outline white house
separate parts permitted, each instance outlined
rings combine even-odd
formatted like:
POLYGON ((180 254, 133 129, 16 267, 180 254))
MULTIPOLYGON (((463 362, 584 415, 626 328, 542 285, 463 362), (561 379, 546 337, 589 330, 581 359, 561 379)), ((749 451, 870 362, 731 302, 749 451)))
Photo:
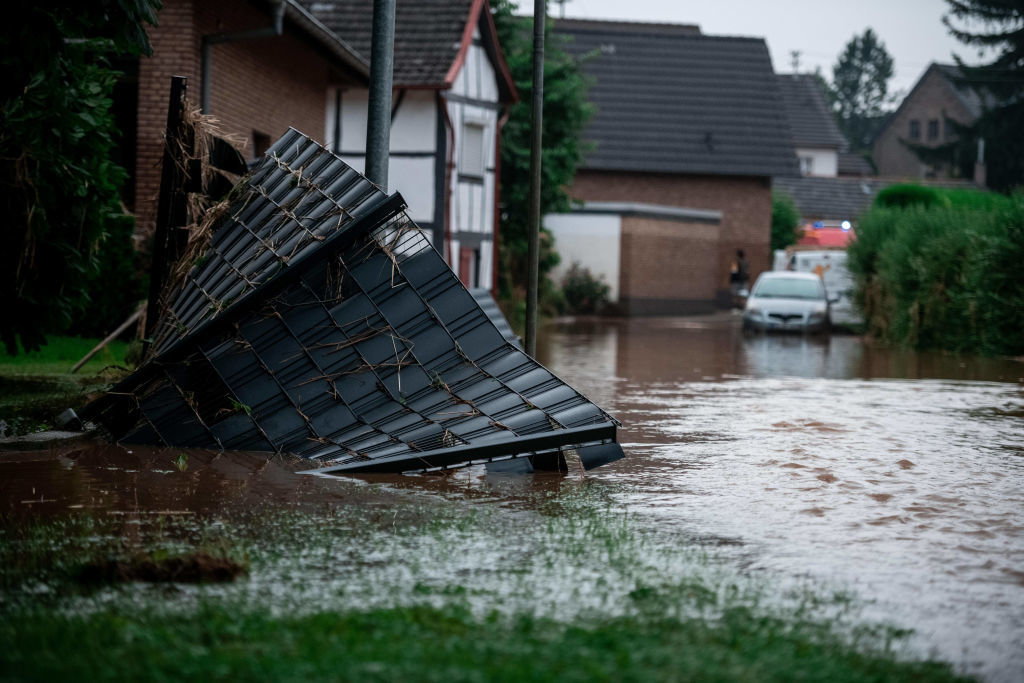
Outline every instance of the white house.
MULTIPOLYGON (((418 223, 467 287, 493 289, 496 284, 497 205, 499 193, 500 129, 517 94, 499 43, 487 0, 398 0, 395 26, 394 83, 388 190, 400 192, 408 202, 410 216, 418 223)), ((347 85, 330 88, 327 94, 326 144, 357 170, 364 169, 368 89, 347 85)), ((369 61, 373 0, 339 0, 332 2, 306 2, 312 14, 369 61)))

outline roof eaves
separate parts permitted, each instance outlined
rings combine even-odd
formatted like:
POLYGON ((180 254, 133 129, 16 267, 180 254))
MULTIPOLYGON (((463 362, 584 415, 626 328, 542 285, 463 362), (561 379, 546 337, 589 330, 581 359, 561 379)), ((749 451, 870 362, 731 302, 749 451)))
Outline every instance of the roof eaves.
POLYGON ((365 78, 369 78, 369 63, 346 42, 328 28, 295 0, 285 0, 285 15, 287 19, 329 51, 346 66, 365 78))

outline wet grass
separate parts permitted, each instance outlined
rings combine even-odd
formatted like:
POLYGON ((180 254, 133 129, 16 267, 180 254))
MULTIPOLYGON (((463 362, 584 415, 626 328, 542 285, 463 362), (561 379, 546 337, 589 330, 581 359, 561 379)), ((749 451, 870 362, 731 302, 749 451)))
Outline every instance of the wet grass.
MULTIPOLYGON (((0 353, 0 376, 8 377, 31 376, 31 377, 68 375, 72 367, 92 349, 101 340, 88 338, 57 336, 47 337, 47 344, 37 351, 11 356, 5 353, 0 353)), ((76 374, 85 377, 96 375, 109 366, 124 366, 128 343, 120 340, 114 340, 82 367, 76 374)))
POLYGON ((642 527, 615 503, 614 489, 567 480, 559 492, 525 494, 491 506, 396 495, 393 500, 306 513, 280 508, 257 509, 230 517, 140 515, 136 517, 82 515, 47 523, 0 519, 0 680, 180 680, 184 678, 302 680, 809 680, 813 681, 958 680, 947 664, 912 659, 903 646, 907 633, 891 626, 860 623, 854 596, 804 587, 784 588, 737 574, 687 538, 642 527), (249 572, 226 584, 163 583, 83 585, 83 568, 98 561, 138 566, 137 558, 193 558, 202 552, 242 560, 249 572))
POLYGON ((38 612, 0 621, 0 666, 12 680, 145 680, 222 679, 255 680, 580 681, 603 680, 814 681, 959 681, 945 665, 926 662, 898 662, 888 652, 852 649, 824 628, 809 624, 794 625, 739 609, 730 611, 717 623, 634 616, 568 624, 553 619, 493 612, 480 617, 465 606, 413 606, 355 612, 276 616, 267 611, 228 604, 203 604, 192 615, 129 614, 108 610, 88 615, 59 616, 38 612), (67 657, 70 642, 79 655, 67 657))
POLYGON ((80 409, 88 400, 90 394, 102 390, 119 377, 123 371, 128 343, 116 340, 100 351, 75 374, 70 373, 71 368, 95 346, 99 340, 73 337, 48 337, 48 343, 38 351, 11 356, 0 351, 0 419, 3 423, 0 435, 13 436, 39 431, 52 427, 54 417, 67 408, 80 409))

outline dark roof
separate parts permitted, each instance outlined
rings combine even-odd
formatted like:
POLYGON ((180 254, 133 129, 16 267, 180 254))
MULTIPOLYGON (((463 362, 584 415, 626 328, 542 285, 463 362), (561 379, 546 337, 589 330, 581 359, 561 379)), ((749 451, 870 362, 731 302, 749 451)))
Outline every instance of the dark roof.
POLYGON ((868 176, 875 175, 875 171, 872 165, 864 156, 857 152, 841 151, 838 155, 838 175, 845 176, 868 176))
MULTIPOLYGON (((471 5, 473 0, 418 0, 414 2, 396 2, 394 81, 396 85, 436 85, 444 83, 446 74, 457 56, 471 5)), ((349 43, 369 62, 371 52, 373 0, 348 0, 320 1, 302 0, 314 16, 349 43)))
MULTIPOLYGON (((426 87, 442 89, 451 86, 455 74, 470 43, 472 31, 467 29, 470 23, 482 19, 480 26, 484 46, 495 67, 503 99, 507 101, 516 99, 514 86, 499 46, 487 0, 396 0, 393 79, 396 87, 426 87)), ((369 63, 371 53, 373 0, 300 0, 317 19, 350 44, 369 63)))
POLYGON ((877 192, 893 182, 870 179, 835 177, 803 177, 773 178, 773 189, 790 196, 794 201, 803 220, 824 219, 854 219, 869 208, 877 192))
POLYGON ((285 0, 285 18, 305 33, 344 65, 365 78, 369 73, 368 61, 360 55, 345 41, 329 29, 296 0, 285 0))
POLYGON ((589 96, 597 110, 583 136, 596 145, 582 164, 585 169, 643 171, 700 174, 773 176, 797 173, 797 164, 767 46, 761 38, 707 36, 695 33, 692 26, 679 26, 672 32, 665 26, 612 22, 561 20, 555 22, 556 32, 571 38, 566 47, 572 53, 583 58, 583 71, 593 78, 589 96))
MULTIPOLYGON (((801 177, 773 178, 773 190, 791 196, 803 220, 830 219, 855 219, 868 209, 879 191, 893 184, 909 182, 905 179, 887 178, 819 177, 801 177)), ((975 187, 971 182, 959 180, 925 181, 914 179, 914 183, 939 188, 961 189, 975 187)))
POLYGON ((792 135, 795 146, 846 148, 847 142, 835 123, 835 119, 829 109, 817 77, 811 74, 781 74, 777 77, 785 111, 792 135))
POLYGON ((960 83, 958 79, 962 78, 962 74, 960 70, 956 65, 933 63, 932 66, 948 80, 955 94, 967 109, 970 114, 975 118, 981 115, 983 106, 982 100, 978 95, 976 91, 969 87, 960 83))

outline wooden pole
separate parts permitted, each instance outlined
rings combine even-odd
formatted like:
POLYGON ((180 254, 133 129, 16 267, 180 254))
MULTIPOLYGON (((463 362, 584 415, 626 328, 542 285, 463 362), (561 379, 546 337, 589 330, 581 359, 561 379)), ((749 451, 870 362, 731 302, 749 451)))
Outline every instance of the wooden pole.
POLYGON ((140 306, 136 311, 117 328, 91 350, 88 354, 75 364, 69 373, 74 374, 97 353, 108 344, 119 336, 140 318, 143 312, 144 308, 140 306))

